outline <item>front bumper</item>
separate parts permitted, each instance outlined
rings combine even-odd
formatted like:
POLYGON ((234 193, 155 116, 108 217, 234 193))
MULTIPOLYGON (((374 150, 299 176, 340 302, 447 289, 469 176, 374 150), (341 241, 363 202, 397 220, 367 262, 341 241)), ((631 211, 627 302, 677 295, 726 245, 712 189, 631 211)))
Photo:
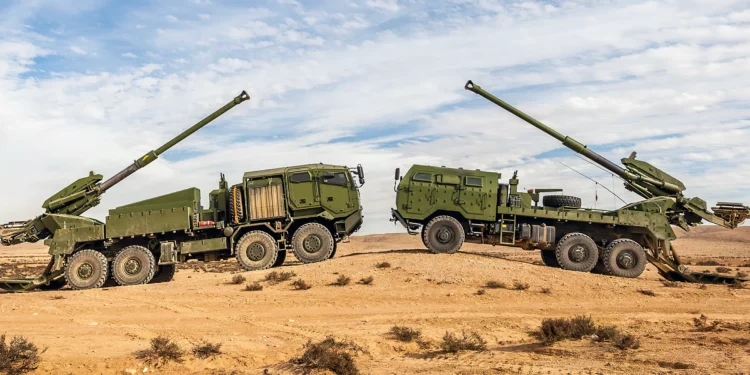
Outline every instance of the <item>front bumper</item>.
POLYGON ((391 209, 392 217, 390 221, 399 222, 407 231, 411 235, 417 235, 421 226, 422 225, 410 223, 395 209, 391 209))

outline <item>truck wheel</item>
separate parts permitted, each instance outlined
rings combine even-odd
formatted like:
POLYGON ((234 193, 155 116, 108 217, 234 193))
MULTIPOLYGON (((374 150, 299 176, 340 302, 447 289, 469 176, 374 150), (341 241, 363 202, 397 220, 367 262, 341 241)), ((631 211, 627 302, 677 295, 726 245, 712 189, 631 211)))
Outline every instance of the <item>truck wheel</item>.
POLYGON ((452 217, 448 216, 437 216, 428 223, 424 231, 424 236, 427 248, 434 253, 443 253, 452 254, 458 251, 463 244, 465 235, 463 227, 459 221, 452 217))
POLYGON ((335 242, 334 240, 333 248, 333 252, 332 250, 331 254, 328 259, 331 259, 335 257, 337 250, 337 248, 338 242, 335 242))
POLYGON ((157 283, 161 283, 168 282, 172 280, 176 272, 176 264, 172 264, 168 265, 159 265, 157 271, 151 281, 152 284, 157 283))
POLYGON ((334 247, 334 239, 329 230, 324 226, 318 223, 307 223, 298 228, 293 235, 292 240, 292 244, 295 257, 303 263, 310 263, 322 261, 329 259, 334 247))
POLYGON ((555 251, 556 259, 562 269, 583 272, 590 272, 595 266, 599 258, 598 249, 595 242, 587 235, 580 233, 569 233, 561 238, 555 251))
POLYGON ((429 249, 428 244, 427 246, 427 241, 425 236, 426 232, 424 229, 420 234, 420 237, 424 246, 429 249))
POLYGON ((560 268, 560 264, 557 260, 555 251, 547 250, 541 250, 541 256, 543 264, 549 267, 560 268))
POLYGON ((156 262, 154 257, 150 250, 142 246, 134 245, 126 247, 117 253, 112 263, 112 276, 119 285, 124 286, 147 284, 152 280, 156 271, 156 262))
POLYGON ((80 290, 98 288, 104 285, 109 271, 107 259, 102 253, 94 250, 82 250, 75 253, 67 259, 64 273, 66 282, 73 290, 80 290))
POLYGON ((634 241, 629 239, 618 239, 611 242, 604 251, 602 262, 608 273, 614 276, 629 278, 635 278, 642 274, 645 268, 647 260, 646 254, 641 245, 634 241))
POLYGON ((236 257, 241 267, 248 271, 262 270, 272 267, 278 258, 278 246, 274 238, 266 232, 260 231, 251 231, 243 236, 235 246, 236 257))
POLYGON ((547 195, 543 197, 542 204, 546 207, 558 208, 560 207, 581 208, 581 198, 572 196, 562 195, 547 195))
POLYGON ((278 267, 284 264, 287 255, 287 251, 285 250, 279 250, 278 252, 276 261, 273 263, 272 268, 278 267))

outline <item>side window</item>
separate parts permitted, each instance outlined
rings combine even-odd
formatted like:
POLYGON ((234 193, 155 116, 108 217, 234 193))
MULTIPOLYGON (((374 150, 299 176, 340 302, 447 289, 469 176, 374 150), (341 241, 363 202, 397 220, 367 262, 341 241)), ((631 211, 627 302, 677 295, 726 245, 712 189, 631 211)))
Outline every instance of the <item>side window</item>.
POLYGON ((418 181, 432 182, 432 175, 428 173, 418 172, 412 178, 413 180, 418 181))
POLYGON ((309 172, 303 172, 299 173, 295 173, 290 176, 290 181, 295 183, 306 182, 310 182, 311 178, 309 172))
POLYGON ((466 177, 466 182, 464 183, 468 186, 482 187, 482 179, 477 177, 466 177))
POLYGON ((326 177, 325 175, 323 178, 323 183, 327 184, 343 186, 347 184, 347 179, 345 174, 341 172, 336 172, 338 173, 333 173, 332 176, 326 177))

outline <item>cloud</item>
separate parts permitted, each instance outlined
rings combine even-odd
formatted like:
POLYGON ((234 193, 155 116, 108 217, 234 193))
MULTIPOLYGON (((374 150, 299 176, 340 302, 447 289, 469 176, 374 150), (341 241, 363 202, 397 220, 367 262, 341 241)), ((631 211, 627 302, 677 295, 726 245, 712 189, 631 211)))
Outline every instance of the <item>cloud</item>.
POLYGON ((134 54, 130 52, 126 52, 128 53, 123 53, 122 56, 128 58, 133 58, 133 59, 137 58, 137 55, 134 54))
POLYGON ((397 12, 401 9, 399 5, 397 0, 368 0, 364 3, 369 7, 374 8, 391 12, 397 12))
POLYGON ((98 25, 95 32, 74 27, 86 17, 76 14, 60 20, 66 35, 49 34, 44 26, 17 15, 3 21, 30 25, 0 37, 0 159, 24 161, 4 164, 5 176, 23 176, 22 183, 0 184, 0 196, 20 197, 3 203, 0 222, 38 215, 40 202, 91 169, 109 177, 141 155, 163 143, 246 89, 252 98, 163 155, 161 159, 111 190, 91 215, 102 219, 109 208, 192 186, 200 187, 205 195, 216 186, 219 171, 235 182, 245 171, 314 162, 364 166, 369 180, 361 191, 366 218, 363 233, 402 230, 387 221, 396 194, 392 191, 394 167, 405 171, 413 163, 479 168, 501 172, 505 181, 517 169, 524 188, 559 187, 598 208, 615 208, 621 203, 560 162, 599 181, 628 201, 637 200, 615 178, 562 148, 562 144, 462 87, 468 78, 564 134, 572 136, 615 162, 635 149, 639 156, 687 183, 689 194, 709 201, 750 201, 744 183, 750 176, 743 165, 748 156, 750 101, 750 26, 744 21, 745 9, 730 2, 579 1, 553 3, 544 1, 484 2, 455 1, 450 3, 390 2, 390 10, 367 3, 367 7, 329 7, 325 5, 271 4, 265 9, 215 2, 209 20, 194 16, 208 12, 203 4, 187 4, 179 11, 159 3, 123 12, 109 25, 98 25), (91 51, 84 60, 74 57, 68 45, 91 51), (171 14, 181 22, 165 22, 164 14, 171 14), (122 61, 132 53, 138 60, 122 61))
POLYGON ((73 52, 79 55, 86 55, 87 53, 87 51, 77 46, 71 46, 70 49, 73 52))

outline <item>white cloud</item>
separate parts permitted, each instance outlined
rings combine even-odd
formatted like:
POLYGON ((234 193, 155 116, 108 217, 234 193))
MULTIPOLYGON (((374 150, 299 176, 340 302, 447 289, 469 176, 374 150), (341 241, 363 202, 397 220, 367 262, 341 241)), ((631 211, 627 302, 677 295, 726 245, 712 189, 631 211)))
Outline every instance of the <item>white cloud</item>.
POLYGON ((374 8, 391 12, 398 12, 400 9, 400 7, 397 0, 368 0, 364 3, 369 7, 374 8))
POLYGON ((198 17, 202 20, 208 20, 212 17, 208 14, 199 14, 198 17))
POLYGON ((172 15, 169 15, 165 16, 165 19, 170 22, 179 22, 179 20, 176 16, 172 15))
POLYGON ((88 53, 85 50, 77 46, 71 46, 70 49, 73 52, 80 55, 85 55, 88 53))
POLYGON ((128 53, 123 53, 122 56, 128 58, 133 58, 133 59, 137 58, 137 55, 134 54, 130 52, 126 52, 128 53))
MULTIPOLYGON (((743 13, 721 2, 672 2, 592 1, 549 3, 545 2, 455 2, 457 7, 392 2, 400 13, 414 16, 405 20, 389 12, 360 13, 363 9, 303 9, 276 15, 276 10, 212 7, 215 14, 207 23, 186 18, 156 33, 165 13, 154 11, 153 19, 127 21, 149 26, 126 42, 134 55, 165 63, 134 68, 106 65, 50 73, 29 78, 23 74, 39 69, 36 58, 54 53, 65 55, 67 44, 26 35, 0 38, 0 159, 8 160, 23 154, 24 163, 4 165, 7 176, 24 175, 24 184, 0 184, 0 195, 19 197, 0 209, 0 221, 30 217, 37 213, 39 202, 91 169, 109 176, 246 89, 252 98, 113 190, 91 214, 102 219, 107 208, 194 185, 207 194, 222 171, 234 182, 243 171, 319 161, 353 166, 362 162, 369 177, 362 194, 366 217, 365 232, 400 231, 386 220, 393 201, 392 169, 418 163, 498 170, 505 180, 518 168, 523 187, 561 187, 593 206, 594 185, 559 164, 558 160, 611 186, 613 178, 569 153, 550 161, 538 155, 560 148, 560 143, 462 88, 469 78, 556 129, 594 147, 615 161, 637 148, 640 157, 685 181, 691 194, 711 202, 722 200, 750 201, 744 183, 750 176, 743 166, 748 154, 750 108, 742 104, 750 100, 750 25, 742 23, 743 13), (199 155, 174 162, 182 150, 199 155), (429 11, 441 17, 418 16, 429 11)), ((107 45, 89 35, 92 47, 80 41, 79 48, 106 52, 107 45)), ((615 207, 615 202, 600 190, 598 207, 615 207)), ((630 200, 634 198, 615 181, 617 193, 630 200)))

